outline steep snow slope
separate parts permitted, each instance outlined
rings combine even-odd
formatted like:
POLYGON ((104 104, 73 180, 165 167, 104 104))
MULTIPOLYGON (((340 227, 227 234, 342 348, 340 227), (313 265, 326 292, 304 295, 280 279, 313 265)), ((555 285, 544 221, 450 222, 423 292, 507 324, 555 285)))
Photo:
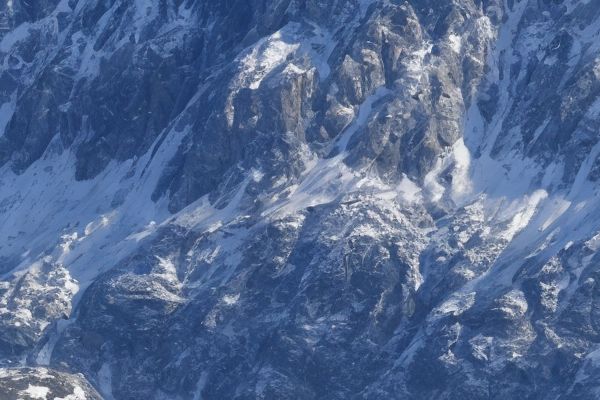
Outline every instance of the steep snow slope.
POLYGON ((107 399, 145 399, 548 398, 594 398, 598 385, 597 266, 600 228, 598 196, 600 141, 600 6, 592 1, 482 0, 393 0, 165 1, 71 0, 32 2, 12 0, 0 4, 8 30, 0 32, 0 356, 0 392, 40 398, 75 378, 71 397, 98 398, 75 374, 80 373, 107 399))

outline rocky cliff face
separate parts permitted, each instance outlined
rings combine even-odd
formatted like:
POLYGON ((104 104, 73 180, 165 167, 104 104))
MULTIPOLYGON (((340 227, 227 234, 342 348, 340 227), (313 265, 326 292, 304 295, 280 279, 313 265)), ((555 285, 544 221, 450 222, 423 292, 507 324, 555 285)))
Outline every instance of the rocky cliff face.
POLYGON ((416 399, 593 399, 598 391, 600 331, 598 312, 600 124, 600 3, 577 0, 334 0, 223 1, 9 0, 0 3, 0 391, 10 397, 93 399, 416 399))

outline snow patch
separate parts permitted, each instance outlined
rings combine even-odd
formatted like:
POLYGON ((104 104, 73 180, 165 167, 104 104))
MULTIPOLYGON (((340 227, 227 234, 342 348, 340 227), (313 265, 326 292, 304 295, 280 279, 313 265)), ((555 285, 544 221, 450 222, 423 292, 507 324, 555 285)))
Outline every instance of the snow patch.
MULTIPOLYGON (((53 400, 85 400, 89 399, 85 392, 81 387, 76 385, 73 389, 73 393, 66 396, 67 397, 61 398, 56 398, 53 400)), ((109 400, 111 399, 107 399, 105 400, 109 400)))
POLYGON ((284 63, 290 55, 294 53, 301 45, 294 42, 293 37, 290 36, 289 28, 284 28, 261 40, 245 55, 241 58, 240 63, 241 69, 239 78, 243 85, 253 90, 258 89, 266 76, 278 66, 284 63))
POLYGON ((435 309, 432 313, 433 318, 436 319, 442 317, 446 315, 450 315, 457 316, 462 314, 466 311, 470 309, 475 303, 476 294, 474 291, 469 293, 457 293, 452 295, 452 297, 447 300, 435 309))
POLYGON ((305 69, 291 62, 292 59, 303 62, 302 58, 306 57, 318 72, 321 80, 325 79, 332 73, 327 61, 337 44, 333 39, 331 33, 315 24, 308 26, 297 23, 290 23, 278 31, 260 40, 244 52, 237 60, 240 70, 235 81, 235 87, 245 87, 256 90, 260 87, 264 79, 273 71, 280 66, 287 64, 284 72, 296 74, 306 73, 305 69))
POLYGON ((12 47, 21 41, 25 40, 29 35, 30 23, 23 23, 3 36, 0 42, 0 52, 9 52, 12 47))
POLYGON ((397 188, 400 196, 403 200, 409 203, 414 203, 422 200, 421 192, 421 188, 407 177, 405 174, 397 188))
POLYGON ((112 370, 109 363, 105 361, 102 366, 98 372, 98 383, 100 391, 105 400, 115 400, 112 391, 112 370))
POLYGON ((14 113, 16 104, 16 98, 17 97, 13 96, 13 100, 5 103, 0 106, 0 137, 3 136, 7 125, 12 117, 14 113))
POLYGON ((455 53, 460 54, 462 49, 462 38, 458 35, 454 34, 450 34, 448 38, 448 40, 450 47, 455 53))
POLYGON ((467 199, 472 192, 473 185, 471 179, 471 157, 469 149, 465 145, 463 138, 459 138, 446 154, 438 159, 433 169, 425 176, 424 183, 424 187, 431 201, 436 202, 440 201, 443 197, 447 189, 445 184, 440 182, 441 175, 450 168, 451 169, 452 181, 450 188, 451 198, 455 203, 459 203, 467 199))
POLYGON ((367 97, 363 103, 359 106, 358 114, 355 119, 340 135, 334 147, 340 151, 346 151, 350 140, 358 130, 367 124, 369 116, 371 115, 375 103, 390 93, 390 90, 384 87, 380 87, 371 95, 367 97))
POLYGON ((28 395, 30 398, 35 399, 46 400, 47 396, 50 391, 51 390, 47 387, 40 386, 36 386, 29 384, 28 388, 22 392, 24 393, 22 394, 28 395))
POLYGON ((240 296, 239 292, 238 294, 232 295, 225 295, 222 300, 223 300, 224 303, 229 306, 235 305, 239 300, 240 296))
POLYGON ((521 201, 515 202, 504 211, 512 214, 514 210, 513 206, 517 209, 507 229, 503 232, 502 237, 508 241, 512 240, 515 235, 528 225, 530 221, 537 209, 539 204, 548 197, 548 193, 544 190, 539 189, 529 196, 527 196, 521 201))

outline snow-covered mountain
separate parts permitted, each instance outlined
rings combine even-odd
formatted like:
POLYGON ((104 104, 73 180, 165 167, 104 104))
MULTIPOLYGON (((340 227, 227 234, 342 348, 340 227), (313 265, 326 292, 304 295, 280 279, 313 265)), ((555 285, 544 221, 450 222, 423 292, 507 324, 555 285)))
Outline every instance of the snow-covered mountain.
POLYGON ((600 391, 600 2, 591 0, 1 0, 0 5, 0 399, 202 400, 226 399, 597 399, 600 391))

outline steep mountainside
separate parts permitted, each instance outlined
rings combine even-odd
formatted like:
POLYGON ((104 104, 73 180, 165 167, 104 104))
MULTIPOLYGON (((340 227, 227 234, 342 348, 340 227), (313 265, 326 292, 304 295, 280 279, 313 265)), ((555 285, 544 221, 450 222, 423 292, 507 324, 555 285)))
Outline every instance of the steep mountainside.
POLYGON ((0 5, 0 395, 10 399, 284 399, 596 399, 600 394, 600 2, 591 0, 1 0, 0 5))

